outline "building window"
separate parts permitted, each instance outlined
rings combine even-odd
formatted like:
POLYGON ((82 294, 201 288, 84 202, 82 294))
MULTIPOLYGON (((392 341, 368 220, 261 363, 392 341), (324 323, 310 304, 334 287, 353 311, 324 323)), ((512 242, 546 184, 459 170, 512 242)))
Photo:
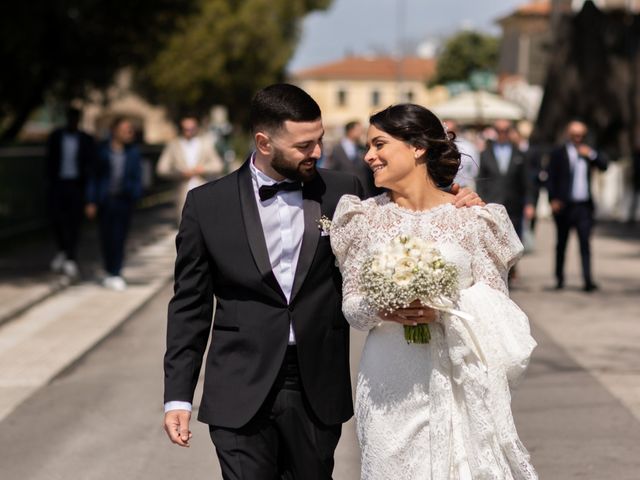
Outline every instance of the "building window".
POLYGON ((415 102, 414 101, 414 92, 411 90, 409 90, 405 92, 405 101, 409 103, 415 102))
POLYGON ((371 93, 371 105, 374 107, 376 107, 380 105, 380 91, 378 90, 373 90, 371 93))
POLYGON ((345 89, 339 89, 337 93, 337 105, 342 107, 347 105, 347 93, 345 89))

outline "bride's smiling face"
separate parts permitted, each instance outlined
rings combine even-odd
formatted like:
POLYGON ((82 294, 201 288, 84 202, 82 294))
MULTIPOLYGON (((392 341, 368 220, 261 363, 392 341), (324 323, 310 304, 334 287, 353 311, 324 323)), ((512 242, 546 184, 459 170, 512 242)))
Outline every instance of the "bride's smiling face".
POLYGON ((367 150, 364 160, 372 170, 376 186, 391 189, 400 181, 404 180, 413 175, 417 174, 423 164, 419 159, 425 153, 424 149, 418 149, 406 143, 371 125, 368 130, 367 137, 367 150))

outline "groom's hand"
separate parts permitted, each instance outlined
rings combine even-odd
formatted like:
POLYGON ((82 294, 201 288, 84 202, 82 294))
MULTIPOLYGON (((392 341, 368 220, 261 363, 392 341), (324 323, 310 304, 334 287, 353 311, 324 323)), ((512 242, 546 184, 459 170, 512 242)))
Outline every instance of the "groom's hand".
POLYGON ((418 301, 414 301, 409 307, 396 310, 390 313, 383 313, 380 315, 383 319, 396 322, 405 325, 413 326, 419 324, 434 322, 437 318, 436 311, 431 308, 423 306, 418 301))
POLYGON ((449 192, 455 195, 453 203, 458 208, 462 207, 481 206, 485 206, 485 202, 479 197, 477 193, 466 187, 461 189, 458 183, 454 183, 449 192))
POLYGON ((164 428, 171 441, 176 444, 183 447, 190 447, 189 442, 192 436, 192 434, 189 428, 189 423, 191 415, 191 412, 187 410, 172 410, 165 413, 164 422, 164 428))

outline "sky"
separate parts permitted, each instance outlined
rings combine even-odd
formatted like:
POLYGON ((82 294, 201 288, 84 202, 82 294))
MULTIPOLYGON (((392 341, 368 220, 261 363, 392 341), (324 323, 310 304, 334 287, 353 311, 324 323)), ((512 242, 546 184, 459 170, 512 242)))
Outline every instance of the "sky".
POLYGON ((395 53, 400 45, 407 46, 431 38, 442 39, 463 28, 472 28, 497 34, 501 31, 494 20, 512 12, 518 6, 531 0, 335 0, 327 11, 310 13, 303 21, 300 42, 294 56, 287 67, 290 72, 342 58, 348 54, 370 54, 378 52, 395 53))

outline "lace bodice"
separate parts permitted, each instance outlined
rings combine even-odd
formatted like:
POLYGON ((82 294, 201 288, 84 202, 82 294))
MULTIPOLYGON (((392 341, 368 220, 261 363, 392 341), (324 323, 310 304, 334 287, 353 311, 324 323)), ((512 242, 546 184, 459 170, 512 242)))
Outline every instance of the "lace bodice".
POLYGON ((510 389, 525 371, 535 342, 530 335, 527 316, 509 299, 506 278, 509 269, 522 252, 522 246, 503 207, 498 205, 457 209, 449 203, 421 213, 399 207, 385 194, 363 201, 353 196, 344 196, 338 204, 331 226, 331 241, 343 278, 343 313, 353 327, 369 331, 361 359, 356 390, 355 415, 362 456, 362 480, 536 480, 537 476, 518 437, 510 410, 510 389), (455 308, 442 312, 437 322, 431 324, 432 339, 428 344, 406 344, 400 324, 382 320, 363 297, 359 283, 361 268, 370 256, 400 234, 418 236, 435 244, 445 259, 457 267, 460 292, 455 308))
POLYGON ((380 323, 380 318, 369 307, 360 293, 359 282, 360 270, 365 261, 378 249, 400 234, 414 235, 435 243, 445 258, 458 267, 460 289, 481 282, 508 295, 506 278, 509 269, 522 253, 523 247, 514 230, 504 207, 492 203, 484 207, 458 208, 450 204, 444 204, 427 211, 414 211, 403 208, 391 201, 386 193, 363 201, 352 195, 343 196, 336 209, 331 226, 331 244, 343 276, 343 312, 353 327, 367 331, 380 323))

